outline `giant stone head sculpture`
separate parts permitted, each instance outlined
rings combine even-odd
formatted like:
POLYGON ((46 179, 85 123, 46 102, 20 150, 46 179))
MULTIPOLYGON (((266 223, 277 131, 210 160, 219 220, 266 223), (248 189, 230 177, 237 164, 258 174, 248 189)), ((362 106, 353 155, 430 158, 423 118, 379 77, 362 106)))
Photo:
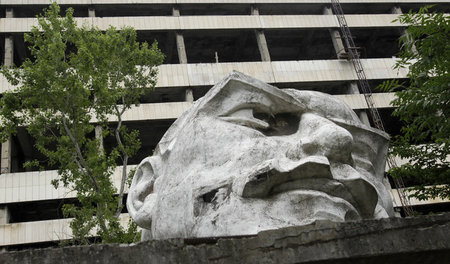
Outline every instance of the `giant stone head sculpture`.
POLYGON ((255 234, 259 231, 297 225, 305 225, 317 220, 345 221, 388 217, 393 216, 393 205, 389 194, 383 182, 383 178, 388 141, 388 137, 385 133, 362 124, 351 108, 341 101, 323 93, 288 89, 282 90, 237 72, 233 72, 209 91, 204 97, 200 99, 173 124, 162 138, 152 156, 143 160, 138 167, 133 179, 128 198, 127 205, 130 215, 143 229, 143 239, 157 239, 177 237, 201 237, 255 234))

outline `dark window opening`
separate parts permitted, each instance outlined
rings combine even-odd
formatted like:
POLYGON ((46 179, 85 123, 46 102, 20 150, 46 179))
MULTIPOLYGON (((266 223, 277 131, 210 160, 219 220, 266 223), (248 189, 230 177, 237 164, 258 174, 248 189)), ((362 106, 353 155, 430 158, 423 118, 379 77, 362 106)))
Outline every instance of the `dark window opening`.
POLYGON ((9 223, 16 223, 38 221, 60 219, 65 218, 62 212, 62 208, 64 204, 71 204, 80 205, 76 198, 71 198, 67 199, 60 199, 25 202, 8 204, 8 209, 10 213, 10 219, 9 223))
POLYGON ((18 128, 16 135, 11 137, 11 167, 10 171, 13 173, 18 172, 33 171, 37 171, 40 169, 39 167, 27 168, 24 167, 24 163, 30 161, 36 160, 39 161, 41 166, 46 170, 54 170, 58 168, 57 164, 50 165, 48 162, 48 158, 41 153, 35 146, 35 139, 27 132, 25 128, 18 128))
MULTIPOLYGON (((167 130, 172 124, 176 120, 155 120, 151 121, 129 122, 124 122, 123 125, 125 125, 129 131, 134 130, 139 130, 139 138, 141 142, 141 147, 137 154, 130 158, 128 162, 129 165, 138 164, 145 158, 152 155, 157 145, 164 134, 167 130)), ((109 136, 104 139, 104 148, 107 153, 111 152, 114 147, 116 146, 116 142, 114 134, 110 134, 109 136)), ((122 165, 122 160, 117 160, 117 165, 122 165)), ((114 123, 110 125, 111 130, 116 127, 114 123)))
MULTIPOLYGON (((400 130, 403 123, 396 117, 391 114, 395 110, 392 108, 384 108, 382 109, 378 109, 379 114, 382 120, 384 127, 386 131, 385 132, 389 134, 392 137, 396 137, 394 136, 400 135, 400 130)), ((368 115, 371 122, 371 125, 374 126, 372 118, 369 112, 368 111, 368 115)))
POLYGON ((146 5, 142 4, 117 4, 115 5, 94 5, 95 13, 96 17, 115 17, 138 16, 172 16, 172 5, 168 5, 150 4, 146 5))
POLYGON ((397 28, 387 29, 389 28, 379 28, 375 29, 351 29, 351 30, 356 47, 359 48, 360 58, 389 58, 395 56, 399 53, 399 49, 398 40, 401 35, 401 29, 397 28))
POLYGON ((278 4, 261 4, 257 5, 260 15, 319 15, 323 14, 323 12, 325 5, 321 4, 289 4, 282 3, 278 4))
POLYGON ((348 89, 349 84, 348 83, 343 81, 335 82, 324 82, 320 81, 322 82, 306 82, 284 83, 277 83, 273 85, 275 86, 282 89, 288 89, 290 88, 300 90, 310 90, 317 91, 333 95, 344 94, 348 94, 348 89))
POLYGON ((27 58, 32 59, 30 60, 34 61, 34 58, 32 58, 31 53, 29 49, 29 43, 25 43, 24 38, 24 34, 22 33, 18 33, 13 35, 14 48, 13 52, 14 58, 14 65, 18 67, 20 67, 27 58))
MULTIPOLYGON (((77 198, 66 198, 62 199, 58 199, 35 201, 15 203, 11 203, 7 205, 8 210, 10 214, 9 224, 16 223, 29 222, 60 219, 67 218, 67 216, 64 216, 62 209, 63 205, 70 204, 74 205, 78 207, 81 205, 77 198)), ((127 195, 128 194, 124 194, 123 205, 121 213, 128 213, 126 205, 127 195)), ((38 177, 40 175, 35 175, 38 177)))
POLYGON ((163 64, 178 64, 179 62, 175 37, 175 33, 170 31, 138 31, 138 36, 137 40, 140 42, 146 42, 150 45, 156 41, 158 43, 158 47, 165 56, 163 64))
POLYGON ((146 94, 140 97, 139 100, 140 103, 155 103, 176 102, 181 102, 185 101, 186 87, 168 87, 158 88, 158 87, 146 94))
MULTIPOLYGON (((54 164, 50 164, 49 159, 43 154, 35 147, 36 140, 31 136, 25 128, 21 127, 22 128, 18 128, 16 136, 12 136, 11 147, 11 173, 20 172, 46 170, 55 170, 59 168, 59 163, 54 164), (36 160, 39 162, 39 167, 24 168, 24 163, 29 161, 33 161, 36 160)), ((56 150, 56 143, 54 142, 45 146, 51 150, 56 150)), ((86 136, 89 138, 94 138, 94 131, 93 131, 86 136)), ((59 134, 59 132, 54 130, 53 133, 59 134)), ((50 131, 45 131, 50 135, 50 131)))
MULTIPOLYGON (((448 212, 450 211, 450 203, 446 202, 447 203, 437 203, 433 204, 417 205, 412 207, 412 208, 416 213, 420 215, 437 214, 448 212)), ((396 209, 399 210, 402 217, 406 216, 404 212, 403 208, 400 207, 396 209)))
POLYGON ((5 35, 0 35, 0 65, 4 65, 5 51, 5 35))
MULTIPOLYGON (((396 6, 400 7, 403 13, 408 13, 410 9, 416 12, 426 4, 423 3, 390 3, 392 4, 386 3, 366 3, 362 4, 360 3, 350 4, 346 3, 342 3, 341 6, 345 14, 391 14, 391 10, 396 6)), ((430 10, 431 12, 435 11, 442 12, 449 12, 450 9, 450 5, 446 4, 438 3, 430 10)), ((434 4, 433 2, 428 4, 434 4)))
MULTIPOLYGON (((13 6, 13 11, 14 17, 21 18, 33 18, 37 16, 37 15, 44 14, 43 10, 49 7, 49 5, 22 5, 18 6, 13 6)), ((84 5, 60 5, 61 16, 65 16, 66 12, 66 10, 70 7, 75 10, 74 11, 73 16, 76 17, 87 17, 88 15, 88 6, 84 5)))
POLYGON ((260 61, 261 59, 256 41, 256 37, 254 31, 242 31, 220 30, 213 31, 188 31, 184 32, 184 38, 188 62, 191 63, 239 62, 260 61))
POLYGON ((332 42, 330 32, 326 29, 293 30, 289 29, 284 30, 266 30, 265 35, 267 42, 270 55, 272 61, 311 60, 336 59, 336 54, 332 42))
POLYGON ((225 15, 249 15, 251 11, 250 10, 250 5, 244 4, 185 4, 183 5, 179 5, 180 15, 183 16, 197 16, 208 15, 212 16, 225 15))

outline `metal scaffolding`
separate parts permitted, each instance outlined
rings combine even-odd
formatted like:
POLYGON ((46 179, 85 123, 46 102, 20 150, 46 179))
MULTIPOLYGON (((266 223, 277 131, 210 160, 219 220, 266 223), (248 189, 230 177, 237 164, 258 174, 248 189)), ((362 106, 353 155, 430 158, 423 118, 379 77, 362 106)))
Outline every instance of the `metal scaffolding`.
MULTIPOLYGON (((359 82, 360 89, 363 94, 369 110, 371 118, 375 127, 385 132, 385 129, 382 120, 373 100, 372 92, 364 71, 357 48, 354 43, 352 35, 346 21, 343 10, 338 0, 331 0, 333 11, 336 16, 339 23, 341 34, 347 54, 348 59, 351 61, 355 69, 359 82)), ((408 198, 404 191, 405 186, 402 178, 398 177, 393 178, 396 190, 397 189, 402 207, 406 216, 412 215, 413 211, 408 198)), ((389 168, 397 167, 395 159, 390 154, 387 160, 389 168)))

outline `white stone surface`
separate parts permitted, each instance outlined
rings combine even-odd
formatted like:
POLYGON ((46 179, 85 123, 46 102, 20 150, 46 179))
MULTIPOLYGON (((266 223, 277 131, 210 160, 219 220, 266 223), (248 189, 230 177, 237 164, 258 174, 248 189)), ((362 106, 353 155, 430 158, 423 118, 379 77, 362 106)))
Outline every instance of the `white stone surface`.
MULTIPOLYGON (((61 187, 55 190, 50 183, 52 179, 57 179, 57 171, 36 171, 34 172, 25 172, 0 174, 0 204, 51 199, 55 199, 75 197, 75 193, 68 189, 61 187)), ((133 107, 125 113, 123 119, 127 121, 139 121, 167 119, 173 119, 177 118, 193 104, 185 101, 176 103, 166 103, 142 104, 138 107, 133 107)), ((345 102, 353 109, 363 109, 367 108, 363 95, 354 94, 352 95, 335 95, 335 97, 345 102)), ((394 93, 381 93, 372 95, 377 108, 383 108, 390 107, 390 102, 394 97, 394 93)), ((121 166, 115 172, 113 178, 116 189, 119 185, 121 173, 121 166)), ((110 121, 115 121, 112 117, 110 121)), ((129 166, 129 168, 134 168, 134 166, 129 166)))
POLYGON ((279 89, 240 73, 234 72, 213 87, 204 97, 200 99, 171 126, 157 146, 154 156, 144 159, 138 167, 128 197, 128 211, 135 221, 145 229, 143 239, 159 239, 175 237, 201 237, 255 234, 263 230, 307 224, 320 219, 343 221, 394 216, 391 197, 382 182, 383 178, 388 141, 388 137, 385 133, 363 125, 349 106, 334 97, 318 92, 279 89))

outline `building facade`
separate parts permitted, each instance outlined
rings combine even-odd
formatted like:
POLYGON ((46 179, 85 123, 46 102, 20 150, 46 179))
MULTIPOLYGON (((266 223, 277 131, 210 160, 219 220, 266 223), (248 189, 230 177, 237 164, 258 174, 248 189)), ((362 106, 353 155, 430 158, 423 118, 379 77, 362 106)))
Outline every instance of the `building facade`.
MULTIPOLYGON (((336 17, 332 12, 331 1, 322 0, 98 0, 58 0, 62 10, 73 6, 78 24, 93 25, 100 28, 131 26, 137 30, 139 41, 158 42, 159 47, 166 56, 164 64, 160 66, 157 86, 155 91, 141 98, 141 105, 125 113, 126 126, 140 130, 142 145, 141 151, 129 162, 135 165, 146 156, 150 155, 161 137, 174 120, 196 100, 205 94, 209 88, 234 69, 281 88, 290 88, 322 91, 333 95, 347 102, 365 123, 372 123, 366 112, 368 106, 358 88, 358 79, 351 62, 347 60, 336 17)), ((70 237, 69 219, 62 218, 61 208, 62 204, 75 202, 75 194, 64 188, 54 189, 50 182, 58 176, 53 167, 43 171, 31 171, 24 168, 23 162, 43 157, 33 146, 33 140, 24 129, 19 129, 17 135, 1 145, 0 204, 0 249, 44 246, 70 237)), ((438 0, 423 1, 415 0, 340 0, 369 82, 372 89, 385 80, 406 79, 406 70, 394 70, 399 38, 404 32, 404 25, 392 21, 401 14, 428 4, 435 4, 434 9, 443 12, 450 12, 450 1, 438 0)), ((22 35, 38 22, 35 17, 48 5, 49 0, 0 0, 0 55, 3 65, 20 65, 24 59, 30 56, 22 35)), ((381 93, 374 91, 373 98, 387 130, 392 135, 399 133, 399 125, 396 119, 391 117, 392 109, 390 102, 395 96, 391 93, 381 93)), ((448 210, 449 202, 440 200, 419 201, 411 200, 411 204, 416 210, 426 212, 448 210)), ((0 93, 13 89, 2 75, 0 81, 0 93)), ((391 191, 395 206, 401 211, 397 189, 391 191)), ((119 173, 115 173, 114 179, 118 183, 119 173)), ((124 211, 123 220, 128 217, 124 211)))

